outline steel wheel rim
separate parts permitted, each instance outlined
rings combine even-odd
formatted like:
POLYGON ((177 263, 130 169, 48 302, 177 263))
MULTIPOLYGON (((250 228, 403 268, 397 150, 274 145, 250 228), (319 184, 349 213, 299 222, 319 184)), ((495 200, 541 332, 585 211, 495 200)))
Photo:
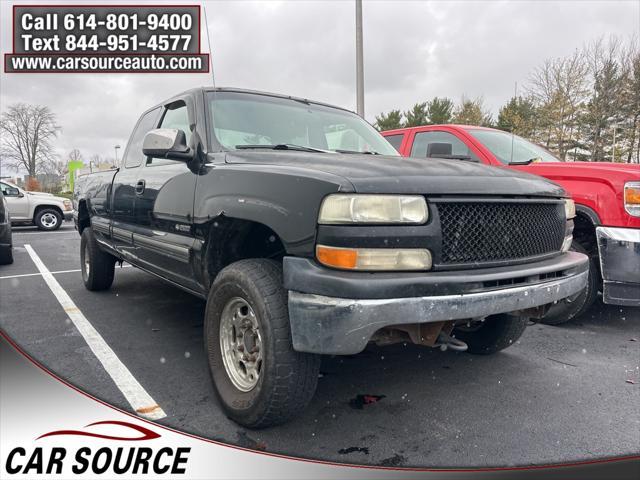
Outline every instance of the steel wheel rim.
POLYGON ((55 214, 51 213, 46 213, 41 216, 41 224, 47 228, 51 228, 56 226, 58 222, 57 217, 55 214))
POLYGON ((88 278, 91 270, 90 261, 89 249, 88 245, 85 245, 84 250, 84 255, 83 270, 86 278, 88 278))
POLYGON ((243 392, 250 392, 257 384, 261 375, 263 360, 263 344, 258 320, 252 308, 247 301, 240 297, 234 297, 227 302, 221 314, 219 335, 222 360, 228 377, 236 388, 243 392))

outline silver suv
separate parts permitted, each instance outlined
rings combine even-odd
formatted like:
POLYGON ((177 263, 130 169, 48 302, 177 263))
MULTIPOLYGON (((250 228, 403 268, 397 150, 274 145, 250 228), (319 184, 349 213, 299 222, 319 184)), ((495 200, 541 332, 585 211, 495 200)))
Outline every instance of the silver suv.
POLYGON ((72 202, 66 198, 60 197, 47 193, 26 191, 10 183, 4 181, 0 183, 0 187, 7 203, 13 225, 23 223, 34 224, 41 230, 57 230, 62 224, 63 220, 68 221, 72 219, 73 211, 72 202))

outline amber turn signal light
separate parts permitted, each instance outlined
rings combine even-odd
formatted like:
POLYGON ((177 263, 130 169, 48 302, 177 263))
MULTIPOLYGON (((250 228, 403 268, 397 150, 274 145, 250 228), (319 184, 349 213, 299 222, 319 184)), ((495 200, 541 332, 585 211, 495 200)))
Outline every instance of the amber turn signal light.
POLYGON ((323 245, 316 245, 316 257, 320 263, 329 267, 349 270, 372 271, 417 271, 430 269, 432 260, 430 252, 425 249, 400 249, 378 248, 357 248, 331 247, 323 245))
POLYGON ((327 266, 344 269, 354 269, 357 264, 357 256, 358 258, 357 250, 353 249, 330 247, 318 245, 316 249, 316 256, 319 262, 327 266))

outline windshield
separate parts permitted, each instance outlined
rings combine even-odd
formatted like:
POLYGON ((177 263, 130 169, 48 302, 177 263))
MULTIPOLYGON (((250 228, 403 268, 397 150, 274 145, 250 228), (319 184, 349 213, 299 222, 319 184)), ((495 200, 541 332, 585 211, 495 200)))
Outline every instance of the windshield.
POLYGON ((335 108, 284 98, 272 97, 264 95, 233 92, 209 92, 210 111, 213 118, 214 133, 220 144, 229 149, 248 148, 256 148, 287 145, 291 147, 297 146, 309 149, 362 153, 371 153, 398 156, 398 152, 370 125, 355 114, 335 108))
POLYGON ((496 158, 504 164, 515 163, 542 162, 558 162, 561 161, 545 149, 530 142, 516 135, 496 130, 467 129, 467 131, 493 153, 496 158))

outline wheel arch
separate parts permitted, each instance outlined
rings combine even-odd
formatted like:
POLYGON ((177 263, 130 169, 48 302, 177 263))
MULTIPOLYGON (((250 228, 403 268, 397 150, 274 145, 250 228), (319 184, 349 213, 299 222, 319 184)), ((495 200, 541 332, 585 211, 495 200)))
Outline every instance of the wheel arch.
POLYGON ((54 204, 43 204, 35 206, 33 216, 34 220, 40 211, 48 209, 56 210, 61 216, 62 218, 64 215, 63 210, 58 206, 54 204))
POLYGON ((237 261, 252 258, 263 258, 281 261, 287 251, 285 244, 275 230, 266 224, 259 221, 220 215, 197 228, 197 235, 202 238, 202 248, 200 252, 200 266, 203 283, 208 289, 220 271, 227 266, 237 261))
POLYGON ((86 200, 84 198, 78 202, 77 221, 77 228, 80 235, 84 229, 90 226, 91 222, 86 200))
POLYGON ((590 255, 596 256, 598 255, 598 251, 596 235, 596 227, 601 224, 599 217, 595 211, 590 208, 583 205, 576 205, 576 216, 574 219, 574 227, 573 232, 574 240, 581 244, 590 255))

